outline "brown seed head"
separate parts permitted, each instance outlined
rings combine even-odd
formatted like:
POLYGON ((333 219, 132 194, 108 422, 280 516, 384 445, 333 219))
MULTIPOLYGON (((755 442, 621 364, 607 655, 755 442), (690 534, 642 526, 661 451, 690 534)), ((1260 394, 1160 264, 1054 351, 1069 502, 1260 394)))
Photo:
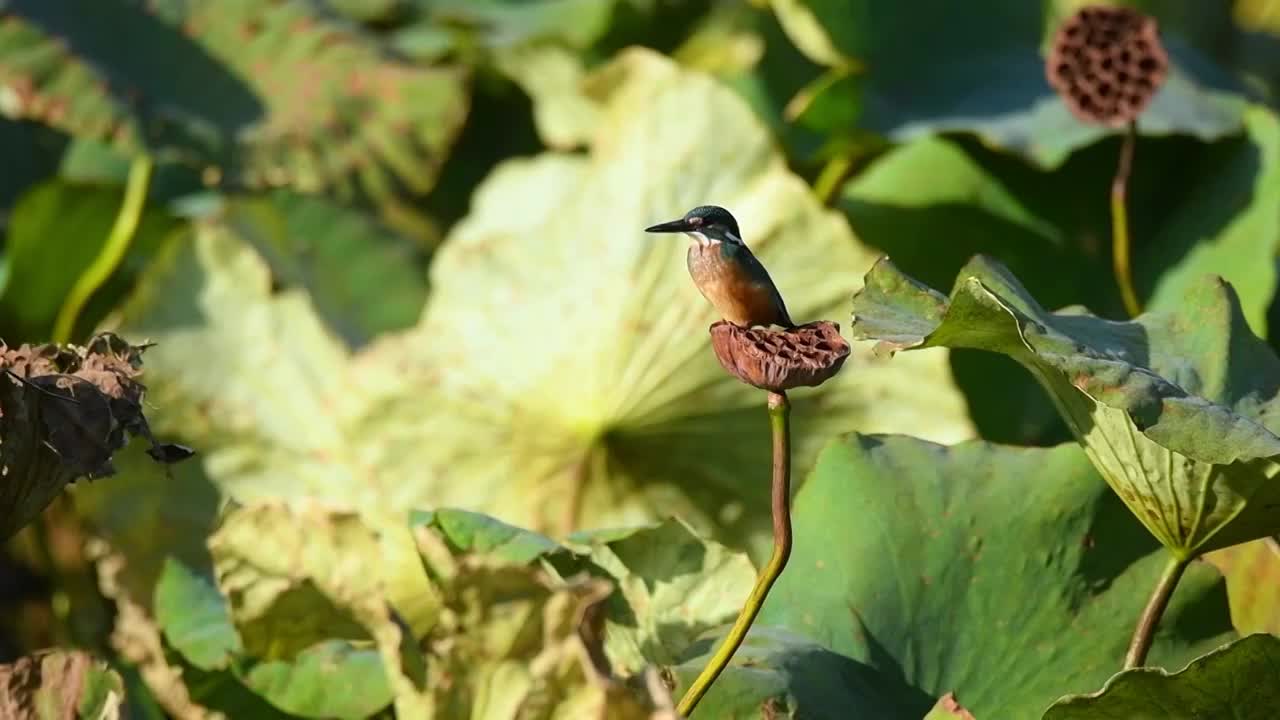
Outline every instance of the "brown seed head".
POLYGON ((850 352, 850 346, 840 334, 838 324, 826 321, 816 322, 793 328, 777 330, 759 327, 746 328, 721 320, 709 327, 715 353, 724 369, 745 383, 764 390, 779 392, 796 387, 820 385, 839 371, 850 352))
POLYGON ((0 541, 5 540, 42 511, 65 485, 83 477, 98 478, 113 474, 113 456, 126 445, 129 436, 139 436, 151 442, 150 454, 168 464, 190 456, 190 449, 155 442, 143 412, 144 388, 139 381, 142 346, 134 346, 108 332, 94 336, 86 346, 60 345, 23 345, 12 349, 0 340, 0 541))
POLYGON ((1165 80, 1168 70, 1168 56, 1161 43, 1156 20, 1129 8, 1091 6, 1080 9, 1058 29, 1046 62, 1046 73, 1049 83, 1061 97, 1071 112, 1082 121, 1112 127, 1123 127, 1140 115, 1165 80))

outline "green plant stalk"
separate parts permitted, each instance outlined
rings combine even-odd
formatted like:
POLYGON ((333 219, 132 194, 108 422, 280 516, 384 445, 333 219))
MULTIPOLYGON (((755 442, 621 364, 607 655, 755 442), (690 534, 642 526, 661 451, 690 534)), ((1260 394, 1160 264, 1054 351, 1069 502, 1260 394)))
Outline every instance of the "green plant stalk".
POLYGON ((772 436, 772 470, 771 501, 774 541, 772 555, 757 580, 735 622, 720 646, 681 699, 677 708, 679 715, 685 717, 690 715, 698 703, 730 661, 741 644, 763 604, 772 586, 784 570, 791 552, 793 539, 790 508, 790 404, 785 392, 770 392, 768 396, 768 407, 772 436))
POLYGON ((1131 247, 1127 209, 1127 190, 1132 167, 1136 138, 1136 125, 1131 122, 1126 130, 1121 146, 1119 163, 1111 187, 1112 240, 1114 274, 1127 313, 1132 317, 1139 315, 1142 309, 1133 285, 1131 265, 1131 247))
POLYGON ((854 159, 848 154, 841 154, 833 158, 825 165, 814 183, 814 192, 823 206, 830 206, 841 188, 853 169, 854 159))
POLYGON ((1167 607, 1174 590, 1190 561, 1190 557, 1172 555, 1156 585, 1136 627, 1125 658, 1124 670, 1143 666, 1151 646, 1160 620, 1167 607))
POLYGON ((77 279, 60 309, 55 321, 52 340, 56 343, 66 343, 71 341, 77 319, 93 294, 111 277, 125 256, 139 224, 147 193, 154 163, 147 155, 139 155, 131 164, 126 185, 124 199, 107 239, 99 254, 77 279))

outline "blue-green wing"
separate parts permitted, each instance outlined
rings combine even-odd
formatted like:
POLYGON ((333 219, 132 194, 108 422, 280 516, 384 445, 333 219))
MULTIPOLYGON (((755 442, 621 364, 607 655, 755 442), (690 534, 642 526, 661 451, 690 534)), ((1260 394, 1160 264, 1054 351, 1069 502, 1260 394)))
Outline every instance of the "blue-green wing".
POLYGON ((740 255, 740 261, 748 271, 756 283, 762 287, 767 288, 787 325, 795 324, 791 319, 782 296, 766 269, 763 265, 746 246, 726 243, 730 247, 729 251, 740 255))

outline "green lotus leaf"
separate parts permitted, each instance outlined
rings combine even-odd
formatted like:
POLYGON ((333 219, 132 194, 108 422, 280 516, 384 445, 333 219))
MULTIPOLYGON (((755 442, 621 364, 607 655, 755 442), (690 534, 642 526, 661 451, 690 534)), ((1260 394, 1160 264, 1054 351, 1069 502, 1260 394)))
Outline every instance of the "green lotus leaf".
POLYGON ((755 570, 746 556, 699 537, 688 526, 674 519, 648 527, 608 533, 579 534, 569 537, 569 546, 586 555, 592 566, 616 584, 618 597, 614 604, 628 609, 606 614, 605 649, 618 672, 635 675, 648 665, 672 665, 694 642, 700 633, 734 619, 755 580, 755 570))
POLYGON ((1137 259, 1155 270, 1144 273, 1151 288, 1148 307, 1173 310, 1206 274, 1218 274, 1232 282, 1250 327, 1260 336, 1266 332, 1265 310, 1278 285, 1273 257, 1280 244, 1280 218, 1266 209, 1280 203, 1280 120, 1272 110, 1252 105, 1244 116, 1247 138, 1224 144, 1225 153, 1209 156, 1204 173, 1183 189, 1187 199, 1174 210, 1164 209, 1164 223, 1152 228, 1144 245, 1148 247, 1137 259))
MULTIPOLYGON (((1010 267, 1050 305, 1083 304, 1106 315, 1121 308, 1112 283, 1097 283, 1097 275, 1111 273, 1109 253, 1088 249, 1112 231, 1106 192, 1115 170, 1117 148, 1111 144, 1074 155, 1068 163, 1051 172, 1042 172, 970 142, 925 137, 895 148, 844 187, 842 205, 861 238, 890 255, 901 269, 936 287, 949 282, 968 259, 977 253, 993 256, 1010 267)), ((1247 135, 1208 145, 1190 140, 1167 140, 1139 143, 1135 181, 1143 189, 1129 198, 1129 211, 1133 233, 1135 282, 1147 307, 1173 308, 1204 274, 1220 274, 1233 282, 1250 326, 1261 334, 1266 329, 1266 312, 1276 285, 1276 269, 1270 260, 1280 245, 1280 217, 1269 210, 1280 201, 1280 120, 1267 108, 1252 106, 1244 116, 1247 135), (1172 211, 1169 199, 1179 197, 1172 211)))
MULTIPOLYGON (((816 63, 855 73, 858 82, 830 84, 827 91, 837 96, 828 103, 862 108, 859 126, 900 141, 923 134, 962 132, 977 134, 985 143, 1021 154, 1046 168, 1060 164, 1075 150, 1096 141, 1110 132, 1075 120, 1046 82, 1041 46, 1047 27, 1044 2, 1005 3, 979 12, 967 4, 936 0, 918 3, 910 12, 872 0, 772 0, 771 4, 795 44, 816 63)), ((1139 132, 1149 135, 1188 134, 1208 141, 1240 132, 1246 100, 1241 86, 1176 38, 1164 37, 1172 58, 1168 79, 1138 121, 1139 132)))
POLYGON ((513 526, 483 514, 453 509, 444 509, 436 511, 414 511, 410 516, 410 528, 431 527, 439 532, 452 549, 463 552, 483 553, 517 564, 527 564, 543 556, 564 551, 564 547, 544 535, 513 526))
MULTIPOLYGON (((751 720, 762 718, 821 720, 906 717, 895 713, 895 705, 877 689, 878 676, 875 671, 838 654, 807 638, 773 627, 757 627, 753 627, 734 656, 733 663, 717 679, 710 694, 705 697, 691 717, 696 719, 751 720)), ((708 640, 697 647, 705 649, 705 654, 693 657, 673 669, 681 687, 696 677, 710 658, 712 645, 708 640)))
POLYGON ((257 663, 243 672, 242 683, 278 707, 298 716, 317 718, 366 718, 388 703, 390 697, 385 668, 378 651, 343 640, 321 640, 300 651, 289 660, 268 660, 257 663))
MULTIPOLYGON (((646 50, 620 59, 617 84, 590 155, 550 153, 501 165, 476 193, 473 212, 458 225, 433 262, 429 306, 419 326, 351 354, 322 326, 306 296, 292 288, 275 293, 264 261, 226 224, 200 223, 193 237, 169 247, 122 315, 124 336, 157 342, 146 357, 152 422, 158 433, 200 449, 204 471, 224 495, 236 500, 312 497, 380 516, 395 508, 466 507, 536 531, 557 533, 588 526, 633 525, 673 513, 726 541, 767 543, 770 454, 764 394, 726 375, 712 354, 707 328, 717 318, 687 277, 684 239, 647 236, 641 228, 707 201, 730 206, 799 320, 835 317, 873 256, 861 248, 838 213, 823 210, 777 152, 766 130, 733 93, 646 50), (694 101, 709 110, 691 122, 682 108, 694 101), (634 67, 642 79, 634 86, 625 79, 634 67)), ((972 431, 940 353, 891 362, 862 353, 820 389, 795 392, 797 472, 808 466, 826 435, 845 430, 908 431, 945 442, 970 436, 972 431)), ((118 494, 109 505, 138 502, 118 494)), ((94 517, 110 521, 109 508, 94 517)))
POLYGON ((343 24, 331 21, 307 2, 264 3, 248 0, 211 3, 170 0, 144 4, 114 0, 81 0, 52 4, 37 0, 7 0, 0 39, 0 111, 6 116, 40 121, 74 135, 111 140, 128 151, 144 151, 200 167, 209 180, 237 186, 288 186, 305 191, 331 190, 345 197, 358 192, 393 206, 398 184, 417 194, 429 190, 467 110, 463 73, 455 69, 409 65, 389 58, 377 44, 343 24))
MULTIPOLYGON (((116 607, 110 641, 118 656, 129 663, 123 667, 131 713, 136 710, 143 716, 204 717, 215 711, 229 717, 249 717, 273 720, 292 718, 246 688, 230 670, 204 670, 186 660, 182 653, 192 652, 197 658, 216 663, 226 659, 224 639, 234 632, 234 626, 228 629, 225 600, 221 611, 212 610, 212 579, 190 568, 208 565, 207 548, 202 562, 175 557, 174 562, 162 557, 164 592, 157 587, 157 606, 185 597, 198 604, 191 610, 209 624, 179 622, 178 632, 170 634, 183 644, 177 652, 166 644, 166 632, 158 625, 152 610, 151 586, 146 587, 147 595, 137 596, 131 588, 133 578, 126 572, 132 561, 114 550, 111 544, 95 537, 86 544, 86 556, 95 562, 99 592, 116 607)), ((142 509, 157 515, 165 514, 163 507, 142 509)), ((167 538, 160 534, 157 544, 166 544, 167 538)), ((139 560, 152 561, 147 555, 139 555, 139 560)))
POLYGON ((1098 693, 1062 698, 1045 713, 1044 720, 1194 720, 1200 718, 1232 717, 1242 720, 1260 720, 1273 717, 1275 707, 1280 703, 1280 684, 1276 683, 1277 669, 1280 665, 1280 638, 1266 634, 1258 634, 1240 639, 1197 659, 1181 671, 1171 674, 1158 668, 1140 668, 1125 671, 1111 678, 1098 693))
MULTIPOLYGON (((1114 282, 1100 280, 1113 275, 1106 240, 1112 233, 1105 189, 1115 173, 1117 144, 1104 143, 1076 153, 1058 169, 1045 173, 970 139, 928 138, 908 142, 884 154, 844 188, 840 202, 860 238, 888 254, 902 271, 934 287, 946 287, 973 254, 987 254, 1007 265, 1047 308, 1081 303, 1105 318, 1125 316, 1114 282)), ((1198 278, 1212 272, 1232 280, 1249 326, 1262 335, 1276 283, 1275 253, 1280 244, 1280 216, 1272 210, 1280 201, 1280 125, 1271 110, 1252 106, 1245 116, 1247 135, 1207 145, 1187 138, 1140 141, 1129 207, 1135 287, 1147 309, 1175 309, 1198 278)), ((983 437, 995 441, 1041 444, 1069 437, 1051 404, 1029 376, 1011 373, 1012 362, 986 353, 958 352, 950 356, 958 380, 968 397, 983 437)))
POLYGON ((543 535, 511 526, 479 513, 450 509, 412 515, 411 526, 433 530, 454 552, 483 554, 487 559, 523 565, 545 558, 543 568, 565 579, 584 573, 608 580, 615 590, 605 610, 604 646, 614 670, 625 675, 639 675, 647 666, 672 664, 703 631, 734 618, 754 581, 756 572, 747 557, 699 536, 685 524, 673 519, 646 526, 579 532, 558 544, 543 535))
MULTIPOLYGON (((275 709, 304 717, 365 718, 390 702, 391 694, 377 649, 359 646, 347 640, 327 638, 328 626, 312 623, 302 647, 288 651, 276 645, 265 649, 270 657, 246 651, 226 598, 222 595, 213 579, 201 576, 176 560, 167 561, 156 591, 155 620, 168 646, 178 651, 191 667, 183 669, 195 700, 221 710, 254 702, 248 695, 255 691, 275 709)), ((315 620, 306 613, 316 613, 316 605, 308 607, 296 602, 287 611, 298 612, 303 620, 315 620)), ((283 640, 287 643, 299 638, 299 627, 289 626, 283 640)), ((328 603, 320 603, 320 610, 332 610, 328 603)))
POLYGON ((267 196, 245 196, 227 202, 219 219, 253 244, 268 262, 277 282, 306 289, 318 314, 351 345, 360 346, 381 333, 412 327, 420 316, 426 295, 426 264, 409 239, 397 234, 366 214, 319 197, 277 192, 267 196))
MULTIPOLYGON (((423 643, 429 648, 427 686, 437 717, 508 718, 517 716, 520 708, 542 707, 545 717, 646 717, 644 699, 615 686, 611 667, 592 668, 586 658, 601 658, 599 638, 589 641, 581 631, 587 609, 604 601, 610 592, 610 582, 580 577, 565 581, 535 565, 517 562, 500 551, 495 555, 465 551, 449 542, 449 533, 434 521, 453 513, 443 513, 416 526, 420 550, 442 597, 442 611, 423 643)), ((485 535, 483 531, 466 537, 477 540, 485 535)), ((499 527, 487 522, 489 530, 499 527)))
POLYGON ((201 577, 180 561, 168 557, 157 586, 154 604, 155 620, 164 633, 166 642, 181 653, 195 667, 205 670, 226 669, 233 657, 243 652, 243 644, 226 602, 212 578, 201 577))
MULTIPOLYGON (((1047 449, 1011 447, 971 441, 946 448, 909 437, 853 435, 830 444, 795 499, 793 516, 796 538, 790 562, 770 594, 750 636, 749 652, 735 660, 691 718, 759 717, 766 704, 784 718, 918 720, 950 692, 977 718, 1034 718, 1064 693, 1096 689, 1121 666, 1130 635, 1166 562, 1166 555, 1102 482, 1079 447, 1070 443, 1047 449)), ((1160 667, 1180 666, 1232 637, 1222 580, 1210 565, 1196 561, 1187 570, 1158 629, 1149 662, 1160 667)), ((683 686, 690 681, 706 657, 689 657, 675 670, 683 686)), ((708 638, 692 651, 709 653, 719 638, 708 638)))
POLYGON ((121 678, 107 663, 79 650, 53 648, 19 658, 8 664, 0 665, 0 707, 6 717, 39 719, 73 717, 85 720, 120 720, 124 696, 124 684, 121 678))
MULTIPOLYGON (((884 692, 882 678, 876 670, 833 651, 819 642, 791 631, 757 622, 735 654, 731 665, 722 673, 691 717, 695 720, 755 720, 759 718, 785 718, 789 720, 899 720, 918 720, 920 714, 902 710, 892 692, 884 692)), ((709 637, 692 648, 683 662, 673 668, 679 687, 686 687, 704 668, 720 639, 709 637)))
POLYGON ((404 623, 397 617, 389 599, 393 576, 380 566, 386 544, 356 513, 325 508, 263 503, 230 510, 208 542, 220 591, 226 598, 246 655, 259 662, 242 672, 245 684, 285 711, 309 717, 366 717, 395 700, 397 712, 422 712, 431 705, 423 684, 424 660, 404 623))
POLYGON ((1280 441, 1271 428, 1280 428, 1273 409, 1280 391, 1280 359, 1248 329, 1235 291, 1219 277, 1209 277, 1187 291, 1177 309, 1153 311, 1132 322, 1119 323, 1096 318, 1075 307, 1055 314, 1045 311, 1004 267, 980 256, 961 271, 950 299, 910 279, 885 258, 867 276, 865 288, 854 297, 854 336, 879 340, 879 348, 891 350, 939 346, 975 348, 1006 354, 1027 368, 1047 390, 1100 473, 1148 529, 1175 554, 1187 556, 1273 534, 1280 529, 1280 483, 1276 482, 1280 441))
POLYGON ((184 657, 193 698, 213 709, 253 708, 255 694, 292 716, 364 718, 396 699, 398 711, 431 712, 437 717, 509 718, 512 708, 536 706, 573 717, 647 718, 655 699, 627 689, 614 674, 633 665, 608 659, 600 669, 582 662, 582 657, 603 657, 606 644, 665 641, 682 627, 695 631, 724 621, 737 611, 719 592, 732 584, 733 595, 744 593, 755 574, 746 558, 698 538, 676 523, 579 536, 568 546, 476 513, 450 509, 411 513, 410 528, 432 582, 428 592, 436 612, 420 638, 425 658, 402 643, 398 662, 388 652, 387 619, 402 631, 374 558, 385 547, 356 515, 339 511, 260 504, 232 510, 210 541, 218 584, 176 561, 167 562, 157 590, 156 617, 167 644, 184 657), (580 630, 586 608, 604 603, 598 630, 584 636, 580 630), (587 637, 595 637, 595 654, 580 652, 587 637), (691 602, 676 604, 671 598, 683 591, 691 602), (632 587, 642 582, 651 594, 632 587), (674 555, 686 562, 666 563, 674 555))

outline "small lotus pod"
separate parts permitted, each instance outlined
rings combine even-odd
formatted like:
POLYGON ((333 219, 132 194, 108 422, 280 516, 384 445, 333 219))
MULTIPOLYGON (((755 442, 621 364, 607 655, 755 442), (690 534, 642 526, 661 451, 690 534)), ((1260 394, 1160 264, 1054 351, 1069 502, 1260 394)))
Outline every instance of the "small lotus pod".
POLYGON ((1164 81, 1168 71, 1168 57, 1160 39, 1156 20, 1130 8, 1091 6, 1080 9, 1057 30, 1046 63, 1046 73, 1049 83, 1061 97, 1073 115, 1085 122, 1116 128, 1123 127, 1137 118, 1149 103, 1164 81))
POLYGON ((725 370, 745 383, 764 390, 780 392, 796 387, 820 385, 839 371, 849 354, 850 346, 840 334, 838 325, 828 321, 816 322, 793 328, 776 330, 761 327, 747 328, 721 320, 710 327, 713 348, 718 359, 725 370))

